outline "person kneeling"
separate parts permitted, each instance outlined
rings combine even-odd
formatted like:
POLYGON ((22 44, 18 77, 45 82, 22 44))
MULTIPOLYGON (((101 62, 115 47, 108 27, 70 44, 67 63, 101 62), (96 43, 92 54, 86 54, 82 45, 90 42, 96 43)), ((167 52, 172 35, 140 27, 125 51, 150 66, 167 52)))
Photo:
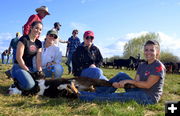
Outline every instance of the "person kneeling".
MULTIPOLYGON (((54 45, 55 40, 58 38, 57 32, 52 30, 49 30, 47 33, 45 40, 43 43, 42 52, 42 57, 41 55, 42 61, 42 69, 46 77, 61 78, 62 75, 64 70, 61 64, 62 54, 62 53, 57 46, 54 45)), ((34 70, 36 71, 35 61, 35 57, 33 60, 34 70)))

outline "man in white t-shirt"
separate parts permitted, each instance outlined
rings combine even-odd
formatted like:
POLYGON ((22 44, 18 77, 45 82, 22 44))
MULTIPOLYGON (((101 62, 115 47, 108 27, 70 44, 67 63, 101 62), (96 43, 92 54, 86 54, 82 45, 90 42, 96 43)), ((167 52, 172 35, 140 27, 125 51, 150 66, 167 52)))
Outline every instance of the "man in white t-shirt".
MULTIPOLYGON (((54 28, 53 26, 52 30, 57 32, 57 35, 61 27, 61 24, 59 22, 55 22, 54 24, 54 28)), ((55 41, 55 45, 59 47, 60 45, 60 43, 68 43, 68 41, 62 40, 59 36, 55 41)))

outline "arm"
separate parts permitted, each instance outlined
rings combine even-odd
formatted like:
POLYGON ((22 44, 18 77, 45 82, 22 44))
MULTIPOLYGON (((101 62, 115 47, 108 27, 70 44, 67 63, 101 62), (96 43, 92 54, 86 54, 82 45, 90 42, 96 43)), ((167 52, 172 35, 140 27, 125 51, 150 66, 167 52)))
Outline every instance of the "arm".
POLYGON ((11 46, 12 40, 11 40, 8 50, 8 54, 12 53, 11 52, 11 48, 13 48, 11 46))
POLYGON ((39 48, 37 52, 36 62, 37 66, 36 64, 37 68, 37 70, 40 71, 42 71, 42 61, 41 60, 42 48, 39 48))
POLYGON ((59 38, 59 42, 62 43, 68 43, 68 41, 63 40, 59 38))
POLYGON ((139 88, 143 88, 148 89, 152 87, 155 83, 159 81, 160 77, 161 76, 151 75, 150 75, 147 81, 143 81, 131 80, 126 80, 118 82, 118 84, 116 83, 113 85, 114 87, 119 88, 123 88, 126 83, 132 84, 139 88))
POLYGON ((27 71, 29 71, 28 67, 26 66, 24 61, 23 58, 24 51, 25 47, 23 43, 19 41, 17 47, 16 55, 16 59, 21 68, 27 71))
POLYGON ((103 59, 102 55, 101 54, 99 49, 97 47, 96 59, 95 64, 98 68, 99 67, 102 65, 103 59))

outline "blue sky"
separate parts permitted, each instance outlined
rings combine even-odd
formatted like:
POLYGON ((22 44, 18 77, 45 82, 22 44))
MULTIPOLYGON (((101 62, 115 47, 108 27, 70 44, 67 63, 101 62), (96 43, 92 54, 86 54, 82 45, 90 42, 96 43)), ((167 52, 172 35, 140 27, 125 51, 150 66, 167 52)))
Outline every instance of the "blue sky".
MULTIPOLYGON (((8 48, 10 41, 15 35, 16 32, 22 32, 22 27, 26 22, 30 15, 36 14, 35 9, 43 5, 47 6, 51 15, 47 16, 43 19, 43 25, 44 23, 43 31, 39 40, 43 40, 47 31, 51 29, 56 21, 60 22, 62 25, 59 35, 63 40, 67 40, 71 35, 73 29, 78 29, 79 31, 78 37, 82 40, 83 35, 84 31, 89 30, 94 31, 95 35, 95 45, 99 47, 104 58, 116 55, 122 55, 123 51, 123 45, 131 39, 135 37, 139 36, 148 32, 156 32, 160 34, 161 39, 161 43, 162 49, 167 50, 171 52, 180 57, 180 45, 179 47, 180 39, 180 0, 7 0, 1 1, 0 8, 1 15, 0 22, 0 52, 8 48)), ((61 49, 64 55, 66 48, 66 44, 61 44, 61 49)))

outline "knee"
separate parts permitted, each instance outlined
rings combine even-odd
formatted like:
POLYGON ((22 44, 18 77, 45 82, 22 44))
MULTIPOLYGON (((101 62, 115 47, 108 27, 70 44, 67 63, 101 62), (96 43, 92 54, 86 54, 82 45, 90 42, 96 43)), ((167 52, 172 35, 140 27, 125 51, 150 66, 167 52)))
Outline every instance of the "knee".
POLYGON ((103 72, 100 68, 94 68, 94 73, 95 73, 100 76, 104 73, 103 72))
POLYGON ((30 81, 28 82, 24 85, 21 87, 25 90, 30 90, 31 89, 35 86, 35 82, 34 81, 30 81))
POLYGON ((86 68, 88 69, 84 69, 81 74, 81 76, 84 76, 92 78, 100 78, 102 74, 103 74, 101 69, 99 68, 86 68))
POLYGON ((64 67, 63 69, 62 65, 55 65, 54 67, 55 73, 56 78, 57 77, 61 77, 64 71, 64 67))
POLYGON ((119 72, 117 75, 120 77, 122 77, 129 76, 127 74, 123 72, 119 72))

